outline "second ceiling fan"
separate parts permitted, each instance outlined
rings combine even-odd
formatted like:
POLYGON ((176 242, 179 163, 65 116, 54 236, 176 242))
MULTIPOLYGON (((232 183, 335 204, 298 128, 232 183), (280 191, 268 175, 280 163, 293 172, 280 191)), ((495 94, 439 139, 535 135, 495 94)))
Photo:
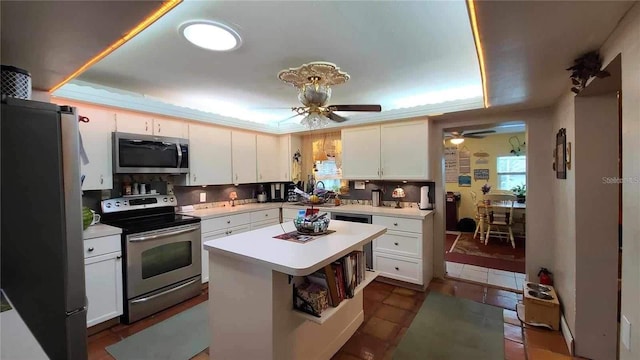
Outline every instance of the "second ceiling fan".
POLYGON ((336 111, 355 112, 379 112, 382 110, 380 105, 328 105, 331 95, 331 86, 345 83, 350 77, 347 73, 343 72, 334 64, 326 62, 313 62, 308 64, 304 64, 300 67, 283 70, 278 73, 278 78, 284 82, 290 84, 298 89, 298 100, 305 106, 292 107, 292 111, 297 112, 293 117, 300 115, 305 116, 301 121, 301 124, 310 128, 316 128, 326 126, 329 120, 340 123, 349 119, 335 113, 336 111))

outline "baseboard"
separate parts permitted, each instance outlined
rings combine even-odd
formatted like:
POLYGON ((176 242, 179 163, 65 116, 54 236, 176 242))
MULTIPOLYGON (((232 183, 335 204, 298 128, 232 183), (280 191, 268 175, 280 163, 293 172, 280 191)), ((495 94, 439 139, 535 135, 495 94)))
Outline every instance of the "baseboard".
POLYGON ((90 336, 112 327, 116 325, 120 324, 120 317, 116 317, 114 318, 87 328, 87 335, 90 336))
POLYGON ((572 335, 569 327, 564 316, 565 315, 561 313, 560 325, 562 334, 565 340, 568 349, 571 356, 575 355, 574 354, 574 339, 572 335))
POLYGON ((412 290, 423 292, 426 291, 428 284, 425 286, 420 285, 406 282, 398 280, 385 277, 383 275, 379 275, 375 280, 381 282, 400 287, 406 288, 412 290))
POLYGON ((456 235, 460 235, 462 233, 459 231, 454 231, 446 230, 446 234, 456 235))

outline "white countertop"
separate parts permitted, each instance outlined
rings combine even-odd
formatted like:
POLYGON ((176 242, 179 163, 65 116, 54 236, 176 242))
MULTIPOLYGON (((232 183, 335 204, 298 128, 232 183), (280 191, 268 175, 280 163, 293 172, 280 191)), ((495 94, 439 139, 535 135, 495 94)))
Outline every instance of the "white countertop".
MULTIPOLYGON (((42 348, 24 322, 15 308, 0 313, 0 347, 3 351, 0 351, 0 359, 15 360, 28 360, 49 359, 42 348)), ((10 300, 5 293, 5 297, 13 307, 10 300)))
POLYGON ((356 223, 333 220, 329 225, 329 229, 337 232, 323 236, 306 243, 300 243, 272 238, 278 235, 295 230, 293 223, 280 224, 205 242, 203 247, 208 251, 236 258, 245 261, 259 264, 276 271, 296 276, 302 276, 307 275, 357 249, 386 232, 386 228, 378 225, 356 223))
POLYGON ((283 203, 279 202, 274 202, 270 203, 254 203, 232 206, 217 207, 205 209, 197 210, 190 212, 179 211, 178 214, 180 214, 197 217, 201 218, 203 220, 227 215, 243 213, 256 211, 276 208, 280 208, 283 203))
MULTIPOLYGON (((370 205, 360 205, 350 204, 352 205, 326 206, 318 207, 322 213, 324 211, 334 213, 349 213, 371 215, 375 215, 396 217, 418 219, 423 219, 432 214, 433 214, 433 210, 421 210, 416 207, 412 208, 407 207, 398 209, 393 207, 374 207, 370 205)), ((284 203, 283 208, 299 209, 309 207, 307 206, 295 205, 295 203, 284 203)))
POLYGON ((83 231, 83 239, 85 240, 113 235, 118 235, 122 233, 122 229, 101 223, 89 226, 86 230, 83 231))

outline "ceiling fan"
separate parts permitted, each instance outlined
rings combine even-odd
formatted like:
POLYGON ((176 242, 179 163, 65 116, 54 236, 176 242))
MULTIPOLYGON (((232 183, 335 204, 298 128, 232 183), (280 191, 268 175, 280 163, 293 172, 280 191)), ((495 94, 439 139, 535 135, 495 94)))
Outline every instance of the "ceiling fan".
POLYGON ((336 111, 357 112, 381 112, 381 105, 328 105, 331 95, 331 86, 345 83, 350 77, 347 73, 343 72, 334 64, 326 62, 312 62, 299 67, 283 70, 278 73, 278 78, 284 82, 290 84, 298 89, 298 100, 304 105, 291 108, 296 114, 291 117, 302 116, 301 124, 310 128, 317 128, 327 126, 330 120, 340 123, 349 119, 335 113, 336 111))
POLYGON ((485 134, 495 133, 495 130, 485 130, 479 131, 466 133, 463 131, 452 131, 445 135, 445 140, 449 139, 451 143, 456 144, 461 144, 464 140, 466 138, 482 139, 486 136, 485 134))

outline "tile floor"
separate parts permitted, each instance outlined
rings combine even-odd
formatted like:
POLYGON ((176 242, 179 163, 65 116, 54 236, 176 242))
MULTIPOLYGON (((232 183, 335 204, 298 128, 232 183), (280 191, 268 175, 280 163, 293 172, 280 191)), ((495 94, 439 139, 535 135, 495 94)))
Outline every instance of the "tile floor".
MULTIPOLYGON (((504 308, 505 327, 504 332, 505 360, 519 360, 523 359, 536 360, 571 359, 561 334, 557 332, 532 328, 526 326, 522 327, 513 310, 523 295, 483 285, 448 279, 442 280, 436 279, 431 283, 427 292, 418 292, 376 281, 367 286, 364 291, 364 306, 365 320, 349 341, 334 355, 333 360, 361 360, 392 359, 393 352, 401 340, 430 290, 504 308)), ((89 360, 114 359, 105 351, 106 347, 206 300, 208 296, 206 287, 199 296, 177 305, 155 315, 130 325, 119 324, 89 337, 89 360)), ((202 360, 209 359, 208 348, 190 360, 202 360)))
POLYGON ((446 266, 447 274, 449 277, 462 279, 508 289, 519 291, 521 291, 525 278, 525 274, 494 269, 472 265, 456 263, 447 261, 446 266))

